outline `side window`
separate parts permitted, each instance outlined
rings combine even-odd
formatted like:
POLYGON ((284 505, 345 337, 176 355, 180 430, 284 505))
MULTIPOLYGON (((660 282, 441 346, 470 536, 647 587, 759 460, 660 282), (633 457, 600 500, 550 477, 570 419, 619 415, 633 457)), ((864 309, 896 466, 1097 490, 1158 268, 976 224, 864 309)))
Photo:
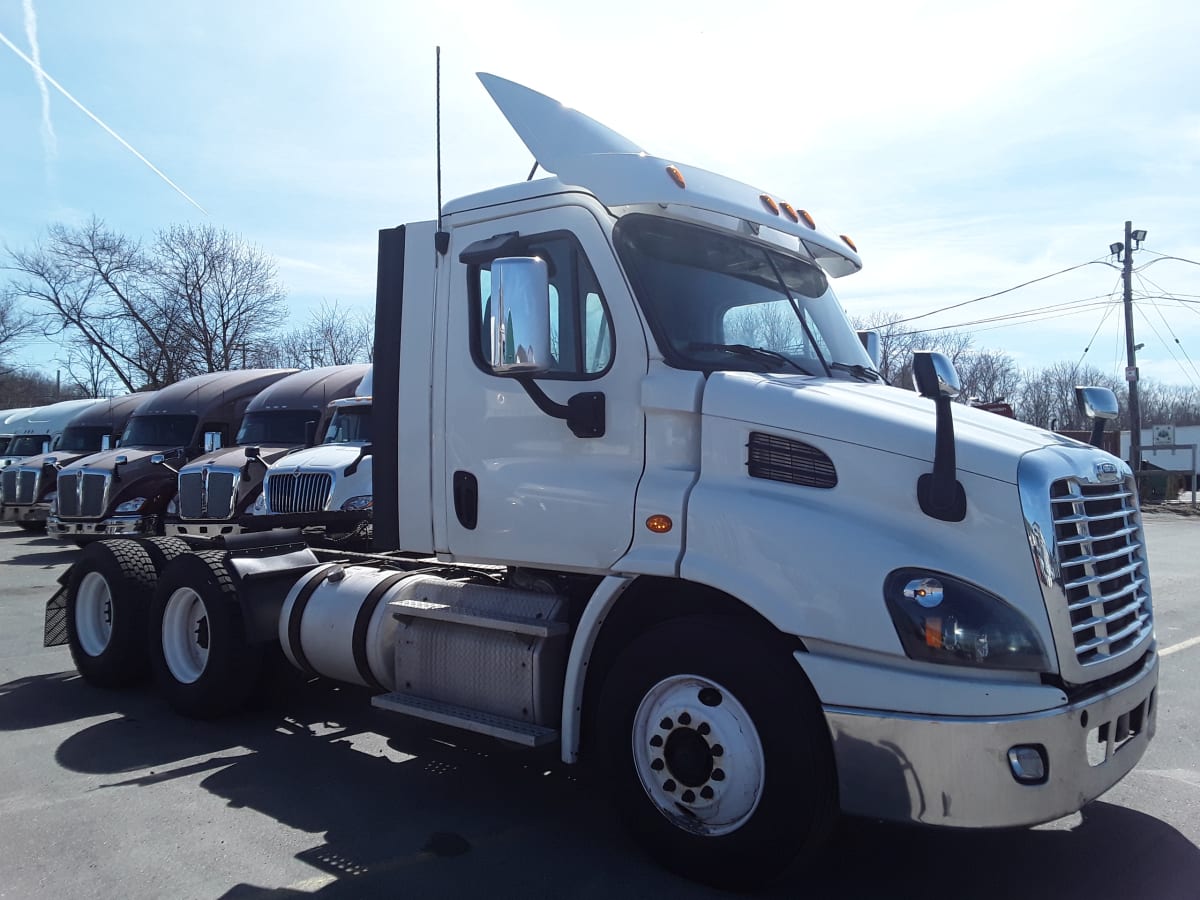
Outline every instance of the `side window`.
MULTIPOLYGON (((542 377, 581 378, 594 377, 606 371, 614 357, 611 319, 596 277, 582 250, 572 236, 562 233, 530 237, 520 251, 520 255, 537 256, 546 261, 550 280, 548 296, 550 329, 551 372, 542 377)), ((495 325, 492 313, 490 264, 469 267, 468 276, 474 311, 472 331, 477 364, 484 369, 495 325)))

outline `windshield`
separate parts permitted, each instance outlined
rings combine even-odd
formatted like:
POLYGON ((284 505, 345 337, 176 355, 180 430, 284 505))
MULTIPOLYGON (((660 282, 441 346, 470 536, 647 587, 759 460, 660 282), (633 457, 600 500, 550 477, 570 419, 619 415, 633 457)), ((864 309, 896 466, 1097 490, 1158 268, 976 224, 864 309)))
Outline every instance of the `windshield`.
POLYGON ((255 445, 264 445, 285 447, 302 446, 312 442, 320 414, 315 410, 276 410, 272 411, 257 411, 246 414, 236 437, 236 444, 244 446, 255 445))
POLYGON ((708 371, 735 369, 854 377, 847 367, 871 368, 871 361, 851 327, 819 268, 791 253, 748 238, 653 216, 637 214, 623 217, 614 230, 615 245, 667 361, 675 367, 708 371))
POLYGON ((41 454, 44 445, 49 443, 50 435, 22 435, 13 438, 5 455, 23 458, 41 454))
POLYGON ((110 426, 99 425, 101 426, 70 426, 65 429, 55 450, 85 452, 95 452, 100 450, 103 436, 110 433, 110 426))
POLYGON ((350 406, 338 408, 335 412, 325 434, 324 443, 367 443, 371 441, 371 406, 350 406))
POLYGON ((172 415, 148 414, 131 417, 121 438, 121 446, 162 447, 187 447, 191 445, 199 417, 191 415, 172 415))
POLYGON ((11 436, 0 437, 0 454, 4 454, 11 440, 11 436))

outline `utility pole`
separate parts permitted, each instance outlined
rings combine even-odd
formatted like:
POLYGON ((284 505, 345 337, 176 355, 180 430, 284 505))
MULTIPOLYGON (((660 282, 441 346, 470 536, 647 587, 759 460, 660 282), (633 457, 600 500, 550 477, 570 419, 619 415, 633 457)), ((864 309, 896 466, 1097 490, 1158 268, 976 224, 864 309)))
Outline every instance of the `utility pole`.
POLYGON ((1130 442, 1129 463, 1136 480, 1139 474, 1141 465, 1141 422, 1138 392, 1138 375, 1135 346, 1132 301, 1132 254, 1134 241, 1139 245, 1146 236, 1145 230, 1133 231, 1131 222, 1126 220, 1124 230, 1123 257, 1123 274, 1125 331, 1127 354, 1126 379, 1128 383, 1128 396, 1130 420, 1130 442))

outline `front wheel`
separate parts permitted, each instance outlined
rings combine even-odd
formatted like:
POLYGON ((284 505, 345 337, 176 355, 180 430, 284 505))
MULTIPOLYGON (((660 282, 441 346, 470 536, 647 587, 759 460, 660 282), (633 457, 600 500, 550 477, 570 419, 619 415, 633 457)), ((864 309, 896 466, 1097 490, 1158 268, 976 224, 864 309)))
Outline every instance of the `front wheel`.
POLYGON ((681 619, 659 625, 632 642, 618 657, 602 689, 597 725, 602 767, 625 823, 663 865, 686 877, 725 888, 742 889, 760 887, 821 844, 836 813, 836 781, 828 731, 816 696, 778 636, 732 618, 715 616, 681 619))
POLYGON ((151 661, 157 685, 175 711, 192 718, 213 718, 234 712, 243 706, 257 686, 262 668, 263 647, 248 643, 236 590, 224 562, 224 551, 187 553, 169 562, 159 577, 151 613, 151 661))

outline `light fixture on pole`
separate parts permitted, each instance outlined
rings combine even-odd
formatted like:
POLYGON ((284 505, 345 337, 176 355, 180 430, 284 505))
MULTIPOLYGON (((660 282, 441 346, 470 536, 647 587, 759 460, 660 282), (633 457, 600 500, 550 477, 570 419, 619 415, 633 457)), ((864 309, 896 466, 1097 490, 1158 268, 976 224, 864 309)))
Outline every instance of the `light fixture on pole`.
POLYGON ((1120 261, 1124 245, 1118 242, 1113 242, 1109 247, 1110 253, 1116 256, 1117 260, 1120 261))

